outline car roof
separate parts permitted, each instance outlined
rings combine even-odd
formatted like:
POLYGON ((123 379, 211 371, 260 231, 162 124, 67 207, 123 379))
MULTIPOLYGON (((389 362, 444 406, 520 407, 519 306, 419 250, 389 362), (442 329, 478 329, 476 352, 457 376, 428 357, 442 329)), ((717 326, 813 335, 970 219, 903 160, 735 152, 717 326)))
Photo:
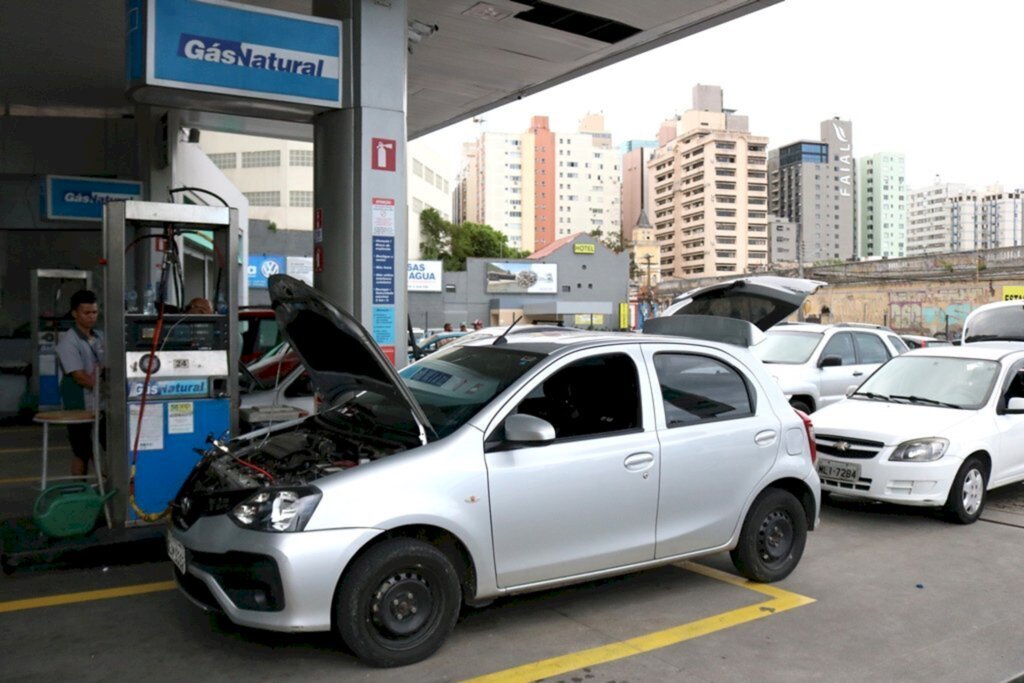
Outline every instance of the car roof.
POLYGON ((992 342, 976 342, 966 345, 957 346, 949 345, 940 345, 932 347, 926 347, 912 350, 902 355, 913 356, 924 356, 970 358, 989 360, 999 360, 1017 354, 1024 358, 1024 344, 1011 342, 990 341, 992 342))
MULTIPOLYGON (((508 349, 550 354, 583 348, 630 343, 654 343, 683 344, 715 348, 732 354, 745 351, 742 347, 722 342, 678 336, 649 334, 645 333, 574 330, 567 330, 556 335, 549 332, 523 333, 507 338, 508 342, 502 347, 508 349)), ((479 346, 493 345, 494 338, 471 340, 466 345, 479 346)))
POLYGON ((868 323, 820 323, 798 322, 783 322, 771 328, 767 332, 810 332, 823 333, 831 329, 847 331, 873 331, 890 334, 897 334, 892 329, 884 326, 868 323))

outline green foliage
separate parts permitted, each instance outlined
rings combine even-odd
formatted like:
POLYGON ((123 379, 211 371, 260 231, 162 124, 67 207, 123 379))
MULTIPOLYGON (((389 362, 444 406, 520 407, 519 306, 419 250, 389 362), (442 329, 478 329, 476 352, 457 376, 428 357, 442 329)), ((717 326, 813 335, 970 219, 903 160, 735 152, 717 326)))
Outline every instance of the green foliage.
POLYGON ((604 246, 616 253, 622 253, 633 245, 627 240, 623 239, 621 232, 615 232, 611 233, 606 236, 600 228, 590 231, 590 236, 597 238, 604 246))
POLYGON ((420 213, 421 236, 420 258, 432 260, 442 260, 444 271, 458 271, 466 269, 466 259, 471 257, 516 259, 528 256, 529 252, 518 250, 509 246, 505 235, 487 225, 467 222, 457 225, 445 220, 435 209, 429 208, 420 213))

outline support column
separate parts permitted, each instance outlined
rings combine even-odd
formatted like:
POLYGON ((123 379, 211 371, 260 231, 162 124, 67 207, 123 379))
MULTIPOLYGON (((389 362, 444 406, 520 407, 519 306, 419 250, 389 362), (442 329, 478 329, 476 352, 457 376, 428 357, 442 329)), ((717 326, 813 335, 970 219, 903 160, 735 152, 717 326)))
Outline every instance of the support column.
POLYGON ((314 14, 344 20, 343 109, 319 115, 314 122, 314 284, 332 300, 359 319, 399 368, 406 362, 406 281, 408 228, 407 224, 406 137, 407 20, 406 0, 375 2, 371 0, 314 0, 314 14))

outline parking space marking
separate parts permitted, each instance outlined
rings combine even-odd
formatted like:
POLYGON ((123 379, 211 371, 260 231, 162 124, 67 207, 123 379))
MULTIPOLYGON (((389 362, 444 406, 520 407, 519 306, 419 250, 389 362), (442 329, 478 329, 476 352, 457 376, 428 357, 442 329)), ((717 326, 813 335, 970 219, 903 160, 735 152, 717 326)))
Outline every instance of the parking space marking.
POLYGON ((24 477, 6 478, 0 479, 0 485, 9 484, 14 484, 32 482, 36 482, 41 479, 37 476, 33 477, 24 477))
POLYGON ((103 589, 35 598, 24 599, 4 602, 0 602, 0 613, 11 612, 70 604, 138 595, 173 590, 176 586, 175 581, 163 581, 150 583, 125 586, 117 588, 103 589))
POLYGON ((700 575, 770 596, 770 600, 630 639, 569 654, 538 661, 467 680, 463 683, 507 683, 536 681, 652 651, 813 603, 814 599, 769 585, 756 583, 728 573, 702 565, 686 561, 675 565, 700 575))

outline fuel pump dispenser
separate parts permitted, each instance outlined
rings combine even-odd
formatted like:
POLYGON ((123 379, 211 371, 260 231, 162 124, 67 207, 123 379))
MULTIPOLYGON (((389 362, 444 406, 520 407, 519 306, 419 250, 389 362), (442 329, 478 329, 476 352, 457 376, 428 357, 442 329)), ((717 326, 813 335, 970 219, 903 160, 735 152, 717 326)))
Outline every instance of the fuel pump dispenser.
POLYGON ((56 269, 36 269, 31 271, 31 324, 33 363, 31 394, 36 397, 39 410, 59 409, 61 402, 59 386, 60 376, 56 353, 56 347, 61 335, 73 327, 74 321, 68 314, 70 296, 77 290, 91 289, 92 275, 89 271, 56 269))
POLYGON ((200 456, 197 452, 211 434, 215 437, 237 429, 238 386, 237 247, 239 239, 236 208, 128 201, 107 203, 104 212, 105 273, 104 281, 105 307, 107 446, 110 489, 118 490, 110 510, 114 526, 132 526, 159 521, 167 514, 169 503, 200 456), (205 248, 214 253, 216 277, 185 278, 182 254, 186 241, 190 249, 205 248), (187 312, 188 299, 201 296, 212 303, 213 313, 187 312), (126 311, 126 292, 139 289, 137 300, 147 302, 141 311, 126 311))

